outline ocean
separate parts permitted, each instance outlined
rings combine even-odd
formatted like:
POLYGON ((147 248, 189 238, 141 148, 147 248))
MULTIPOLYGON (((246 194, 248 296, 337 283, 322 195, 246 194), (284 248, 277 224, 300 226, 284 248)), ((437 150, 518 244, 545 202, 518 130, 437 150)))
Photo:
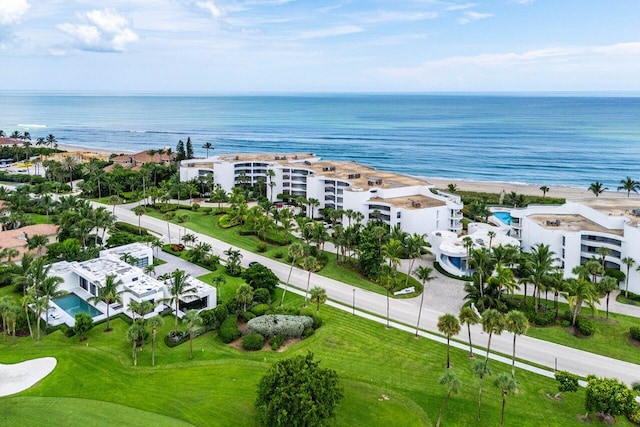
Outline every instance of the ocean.
POLYGON ((640 181, 640 97, 624 96, 445 94, 421 95, 346 95, 220 96, 128 95, 117 96, 74 94, 0 92, 0 128, 9 134, 15 130, 30 132, 32 139, 52 133, 63 144, 131 151, 176 146, 178 140, 191 137, 197 155, 204 156, 203 144, 210 141, 215 148, 209 155, 239 152, 312 152, 324 158, 359 162, 378 168, 417 176, 584 187, 597 180, 614 189, 626 175, 640 181))

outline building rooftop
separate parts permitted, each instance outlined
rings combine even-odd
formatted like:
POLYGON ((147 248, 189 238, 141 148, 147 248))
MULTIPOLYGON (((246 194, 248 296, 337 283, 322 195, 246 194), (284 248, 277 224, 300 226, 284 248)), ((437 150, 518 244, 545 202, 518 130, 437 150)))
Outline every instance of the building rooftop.
POLYGON ((387 203, 393 205, 394 207, 408 209, 420 209, 437 207, 446 205, 446 203, 440 200, 422 195, 410 195, 412 196, 389 198, 385 198, 375 197, 370 199, 370 202, 375 203, 387 203))
POLYGON ((147 245, 137 242, 132 243, 107 249, 101 251, 101 255, 111 254, 117 257, 119 257, 125 254, 130 254, 132 255, 139 252, 145 252, 149 249, 147 245))
MULTIPOLYGON (((57 234, 58 226, 51 224, 35 224, 11 230, 1 231, 0 234, 0 248, 13 248, 19 250, 19 255, 11 259, 19 261, 27 250, 25 247, 26 243, 25 234, 31 237, 36 235, 53 236, 57 234)), ((4 206, 4 202, 0 206, 0 211, 4 206)))
POLYGON ((216 289, 216 288, 209 285, 192 276, 186 276, 185 281, 189 286, 195 288, 195 292, 199 298, 201 298, 209 294, 216 289))
POLYGON ((85 261, 72 263, 72 268, 80 274, 93 282, 104 283, 106 276, 113 275, 119 277, 138 272, 140 270, 112 256, 106 256, 108 257, 97 258, 85 261))
POLYGON ((610 229, 602 226, 588 219, 581 215, 575 214, 536 214, 528 216, 530 219, 537 222, 541 226, 547 229, 576 232, 583 231, 588 231, 615 234, 615 235, 623 236, 623 229, 610 229))
POLYGON ((301 162, 305 160, 318 160, 319 158, 313 153, 237 153, 233 154, 225 154, 217 156, 211 159, 212 161, 217 159, 221 161, 230 162, 255 161, 260 162, 271 163, 288 164, 297 161, 301 162))
POLYGON ((143 298, 148 295, 163 291, 163 284, 159 281, 149 276, 143 274, 139 276, 138 280, 124 284, 124 288, 139 298, 143 298))
POLYGON ((578 202, 583 204, 608 215, 615 216, 623 216, 629 219, 632 225, 640 225, 640 199, 636 198, 602 198, 598 197, 579 200, 578 202))

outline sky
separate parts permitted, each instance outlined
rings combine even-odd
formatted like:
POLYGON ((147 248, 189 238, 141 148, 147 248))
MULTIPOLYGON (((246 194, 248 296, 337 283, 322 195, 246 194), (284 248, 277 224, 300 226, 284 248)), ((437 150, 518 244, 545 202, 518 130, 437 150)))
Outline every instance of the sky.
POLYGON ((0 0, 0 90, 227 93, 337 92, 417 92, 640 91, 640 0, 501 0, 485 1, 377 0, 0 0))

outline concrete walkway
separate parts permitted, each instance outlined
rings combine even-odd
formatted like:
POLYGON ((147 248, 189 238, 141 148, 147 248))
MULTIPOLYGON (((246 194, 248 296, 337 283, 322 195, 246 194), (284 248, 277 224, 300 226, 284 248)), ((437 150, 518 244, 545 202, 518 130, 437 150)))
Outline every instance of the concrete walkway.
MULTIPOLYGON (((517 356, 521 359, 551 369, 565 369, 582 376, 592 374, 608 377, 616 377, 629 384, 640 379, 640 365, 624 362, 522 335, 518 340, 517 356)), ((324 287, 330 300, 350 308, 354 300, 356 309, 365 311, 380 318, 386 317, 386 300, 385 296, 366 291, 316 274, 311 274, 311 287, 318 286, 324 287)), ((390 317, 399 324, 415 325, 419 308, 420 298, 391 300, 390 317)), ((286 280, 290 270, 289 265, 240 249, 243 259, 243 265, 247 265, 251 261, 257 261, 268 267, 282 280, 286 280)), ((438 319, 443 313, 442 307, 427 299, 420 324, 421 329, 438 334, 437 323, 438 319)), ((183 227, 144 215, 142 219, 142 226, 150 230, 163 234, 170 233, 173 238, 183 227)), ((511 334, 505 333, 492 338, 492 352, 511 355, 513 338, 511 334)), ((199 241, 211 244, 213 253, 220 256, 232 245, 192 231, 198 237, 199 241)), ((294 267, 291 277, 291 285, 303 290, 307 287, 307 272, 294 267)), ((137 225, 138 219, 132 212, 122 208, 116 208, 116 214, 119 220, 137 225)), ((482 332, 480 325, 472 326, 472 341, 479 346, 485 345, 488 336, 482 332)), ((464 343, 464 337, 460 336, 460 341, 464 343)), ((447 295, 446 291, 437 294, 447 295)), ((433 281, 440 283, 439 278, 433 281)))

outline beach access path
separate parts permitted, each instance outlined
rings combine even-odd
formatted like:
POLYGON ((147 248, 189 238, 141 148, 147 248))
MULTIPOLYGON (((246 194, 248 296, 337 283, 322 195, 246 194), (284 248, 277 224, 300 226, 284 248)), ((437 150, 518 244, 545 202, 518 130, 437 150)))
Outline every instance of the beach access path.
MULTIPOLYGON (((604 377, 616 377, 628 384, 640 380, 640 365, 622 361, 598 355, 526 336, 519 336, 517 342, 517 356, 520 360, 545 367, 549 376, 554 369, 568 370, 582 376, 593 374, 604 377)), ((326 290, 328 298, 346 310, 352 310, 354 300, 356 312, 366 312, 367 316, 372 315, 379 319, 386 317, 386 297, 361 289, 312 273, 311 278, 311 286, 321 286, 326 290)), ((193 231, 188 231, 184 227, 145 215, 140 218, 143 227, 164 236, 164 241, 169 242, 166 237, 169 232, 174 239, 180 234, 189 232, 197 236, 199 241, 212 245, 212 253, 224 257, 223 252, 233 245, 193 231)), ((392 300, 390 304, 390 317, 394 322, 415 328, 420 302, 420 297, 410 299, 392 300)), ((234 247, 243 254, 243 265, 256 261, 268 267, 283 281, 287 279, 290 269, 289 265, 234 247)), ((425 306, 422 311, 420 328, 439 335, 437 327, 438 318, 444 312, 431 308, 441 306, 431 303, 426 299, 425 306)), ((496 353, 509 356, 512 352, 513 335, 508 333, 492 337, 492 358, 500 360, 501 356, 496 353)), ((304 291, 307 285, 308 272, 294 267, 290 281, 291 285, 304 291)), ((138 225, 138 217, 126 208, 116 207, 115 212, 118 220, 138 225)), ((471 328, 473 342, 479 349, 486 345, 487 336, 478 324, 471 328)), ((461 334, 458 338, 460 345, 464 345, 466 334, 461 334)))

